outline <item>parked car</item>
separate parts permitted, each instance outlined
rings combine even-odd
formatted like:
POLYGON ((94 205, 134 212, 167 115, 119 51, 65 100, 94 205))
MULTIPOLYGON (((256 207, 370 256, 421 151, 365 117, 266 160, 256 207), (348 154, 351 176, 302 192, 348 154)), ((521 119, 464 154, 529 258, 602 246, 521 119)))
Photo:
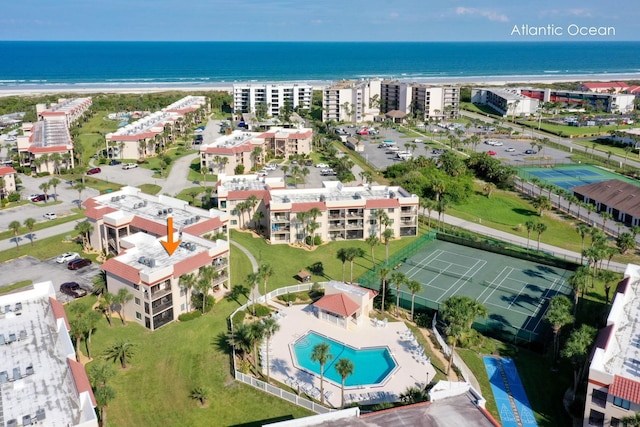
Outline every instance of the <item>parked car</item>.
POLYGON ((139 166, 135 163, 125 163, 124 165, 123 163, 122 169, 126 170, 136 168, 139 166))
POLYGON ((92 168, 87 171, 87 175, 91 175, 100 173, 101 172, 101 168, 95 167, 97 168, 92 168))
POLYGON ((60 264, 67 262, 65 263, 67 263, 75 259, 80 258, 80 255, 76 252, 65 252, 56 258, 56 262, 60 264))
POLYGON ((496 156, 497 154, 497 152, 495 151, 488 151, 487 154, 491 156, 496 156))
POLYGON ((86 258, 79 258, 71 261, 67 264, 67 268, 71 270, 76 270, 87 266, 91 264, 92 262, 90 259, 86 258))
POLYGON ((325 169, 329 167, 327 164, 321 163, 319 163, 314 166, 317 168, 325 168, 325 169))
POLYGON ((52 220, 57 218, 57 217, 56 213, 52 212, 48 212, 43 215, 43 216, 45 219, 52 220))
POLYGON ((34 195, 30 196, 30 200, 33 202, 46 201, 49 197, 48 195, 40 194, 36 195, 34 195))
POLYGON ((526 151, 525 149, 525 154, 534 154, 538 153, 536 151, 531 149, 527 149, 526 151))
POLYGON ((275 171, 277 169, 278 165, 275 163, 270 163, 265 166, 264 169, 268 171, 275 171))
POLYGON ((507 148, 504 150, 507 152, 514 152, 516 151, 515 148, 511 147, 507 148))
POLYGON ((81 297, 87 295, 87 291, 85 289, 81 288, 79 284, 75 282, 66 282, 60 285, 60 291, 65 294, 72 296, 75 298, 81 297))
POLYGON ((120 165, 122 162, 118 160, 112 159, 109 163, 110 166, 120 165))

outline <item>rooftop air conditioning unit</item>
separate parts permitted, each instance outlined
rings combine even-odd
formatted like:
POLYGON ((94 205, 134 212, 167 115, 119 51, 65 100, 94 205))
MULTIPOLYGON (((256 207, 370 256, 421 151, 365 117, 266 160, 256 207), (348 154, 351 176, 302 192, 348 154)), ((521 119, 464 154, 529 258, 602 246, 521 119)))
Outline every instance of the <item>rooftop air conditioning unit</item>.
POLYGON ((168 212, 171 213, 172 213, 172 208, 168 208, 168 212))
POLYGON ((116 197, 111 197, 111 202, 114 202, 118 199, 116 197))
POLYGON ((163 214, 166 215, 168 214, 168 210, 167 209, 163 209, 163 214))
POLYGON ((120 199, 125 199, 126 197, 126 195, 122 195, 121 194, 120 199))
POLYGON ((152 258, 150 259, 148 259, 148 263, 147 265, 152 268, 154 268, 156 265, 156 260, 152 258))
POLYGON ((198 214, 195 218, 195 222, 198 222, 201 218, 198 214))
POLYGON ((157 215, 158 216, 162 216, 163 213, 162 210, 158 210, 157 215))
POLYGON ((147 201, 143 201, 142 204, 143 207, 146 207, 147 205, 147 201))
POLYGON ((139 263, 146 265, 146 259, 143 255, 142 257, 139 257, 138 260, 139 263))

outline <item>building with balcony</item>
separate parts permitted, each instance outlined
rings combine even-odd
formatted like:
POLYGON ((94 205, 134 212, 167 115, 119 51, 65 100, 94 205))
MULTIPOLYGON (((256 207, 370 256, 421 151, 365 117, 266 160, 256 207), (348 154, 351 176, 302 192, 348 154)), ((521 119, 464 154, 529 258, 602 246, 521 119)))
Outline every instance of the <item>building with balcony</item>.
POLYGON ((119 289, 126 288, 134 297, 133 303, 125 305, 125 316, 152 330, 176 319, 181 314, 191 310, 190 290, 180 284, 180 277, 185 274, 193 273, 198 276, 200 268, 209 266, 213 269, 211 291, 217 297, 230 290, 229 273, 228 214, 214 209, 206 210, 193 207, 181 200, 166 196, 154 196, 143 193, 135 187, 125 187, 119 191, 94 197, 84 201, 87 220, 94 226, 89 240, 93 247, 115 256, 103 264, 102 268, 107 274, 107 287, 110 293, 117 293, 119 289), (182 243, 170 257, 160 242, 167 241, 169 216, 172 220, 174 240, 182 243))
POLYGON ((55 426, 97 427, 96 402, 86 373, 82 364, 76 361, 74 347, 69 333, 70 326, 62 304, 56 300, 56 294, 52 281, 32 284, 27 290, 0 295, 0 422, 2 426, 13 427, 32 425, 55 426))
POLYGON ((280 109, 288 103, 291 109, 304 108, 310 108, 312 101, 313 87, 305 83, 246 83, 233 85, 233 95, 234 111, 236 114, 245 113, 256 113, 256 107, 260 104, 266 105, 267 117, 278 117, 280 113, 280 109))
POLYGON ((583 426, 622 426, 621 419, 640 412, 640 331, 640 265, 629 264, 625 271, 623 280, 618 284, 605 327, 599 331, 590 359, 583 426))
POLYGON ((17 137, 17 144, 20 166, 29 166, 35 172, 48 172, 53 173, 59 168, 74 168, 73 146, 74 147, 69 129, 65 120, 51 120, 47 119, 33 123, 23 123, 22 128, 23 134, 17 137))
POLYGON ((444 86, 436 86, 425 84, 411 83, 396 81, 386 80, 381 82, 380 95, 380 113, 387 113, 394 111, 399 111, 421 120, 452 120, 459 118, 459 102, 460 92, 458 87, 450 85, 444 86))
POLYGON ((313 130, 309 128, 291 128, 273 127, 265 132, 249 132, 237 130, 228 135, 221 136, 211 143, 202 145, 200 149, 201 163, 201 170, 207 170, 211 173, 225 174, 229 175, 234 174, 238 166, 242 166, 246 172, 253 169, 257 166, 264 164, 267 154, 273 157, 286 158, 295 154, 309 154, 312 150, 312 144, 313 130))
POLYGON ((349 122, 360 123, 368 121, 373 121, 375 117, 379 115, 380 109, 379 101, 380 97, 381 79, 372 79, 370 80, 355 80, 343 81, 323 89, 323 107, 322 118, 323 122, 349 122))
POLYGON ((471 100, 473 104, 487 105, 496 111, 504 117, 512 116, 525 117, 535 114, 539 108, 540 100, 521 93, 520 89, 494 88, 472 88, 471 100))
POLYGON ((197 114, 203 115, 209 111, 209 105, 206 97, 189 95, 164 108, 118 129, 114 132, 107 134, 105 138, 108 158, 134 159, 143 158, 150 155, 154 155, 172 141, 174 133, 183 133, 187 124, 198 119, 197 114))
POLYGON ((63 121, 68 129, 81 118, 92 105, 92 97, 81 97, 83 98, 60 99, 57 104, 52 105, 48 108, 43 104, 36 104, 36 111, 39 121, 63 121))
POLYGON ((379 236, 388 228, 392 229, 394 237, 417 236, 419 198, 400 187, 375 185, 348 187, 337 181, 326 181, 321 188, 286 189, 281 178, 262 178, 255 175, 243 176, 227 176, 221 175, 216 186, 215 199, 219 208, 229 213, 229 223, 231 228, 257 226, 265 230, 265 234, 272 244, 286 244, 302 242, 309 235, 307 232, 309 223, 312 219, 319 226, 311 234, 318 236, 324 241, 347 240, 361 240, 373 234, 379 236), (238 204, 247 200, 253 196, 257 204, 248 211, 235 209, 238 204), (315 208, 319 213, 314 219, 302 218, 303 214, 315 208), (390 222, 386 225, 381 224, 378 216, 380 212, 386 212, 390 222), (258 210, 262 212, 261 224, 255 224, 255 214, 258 210))
POLYGON ((519 88, 514 90, 523 95, 529 98, 535 99, 542 103, 556 103, 562 108, 577 109, 581 109, 589 107, 595 110, 611 113, 630 113, 634 108, 635 95, 631 93, 609 93, 586 91, 573 91, 530 88, 519 88))
POLYGON ((4 166, 0 165, 0 201, 6 197, 11 193, 16 191, 16 170, 9 166, 4 166))

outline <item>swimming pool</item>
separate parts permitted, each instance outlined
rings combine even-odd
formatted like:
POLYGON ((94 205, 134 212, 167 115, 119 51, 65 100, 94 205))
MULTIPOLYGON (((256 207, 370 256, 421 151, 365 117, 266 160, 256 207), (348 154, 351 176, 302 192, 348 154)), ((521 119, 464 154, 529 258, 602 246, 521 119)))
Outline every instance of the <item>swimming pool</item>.
POLYGON ((328 343, 330 348, 329 352, 334 357, 324 366, 324 377, 338 384, 342 381, 341 377, 334 368, 335 363, 342 358, 348 358, 355 366, 352 374, 346 378, 345 386, 373 385, 381 383, 397 366, 387 347, 370 347, 357 349, 338 342, 311 331, 297 340, 293 345, 293 352, 299 366, 320 376, 320 364, 311 360, 311 356, 314 346, 320 343, 328 343))

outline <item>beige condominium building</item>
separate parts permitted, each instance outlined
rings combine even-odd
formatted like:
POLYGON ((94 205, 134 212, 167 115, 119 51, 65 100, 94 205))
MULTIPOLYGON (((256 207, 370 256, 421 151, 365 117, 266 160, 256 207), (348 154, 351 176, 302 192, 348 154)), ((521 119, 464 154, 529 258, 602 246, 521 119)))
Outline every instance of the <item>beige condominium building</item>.
POLYGON ((220 209, 230 213, 230 228, 257 226, 262 229, 272 244, 285 244, 301 242, 308 236, 319 236, 323 241, 350 240, 362 240, 371 235, 379 236, 387 229, 392 230, 394 238, 417 235, 419 197, 397 186, 371 185, 348 187, 337 181, 326 181, 321 188, 286 189, 281 178, 262 178, 255 175, 241 176, 228 176, 220 175, 216 188, 215 197, 220 209), (239 210, 235 206, 253 197, 257 204, 248 210, 239 210), (385 226, 380 219, 383 211, 389 220, 385 226), (262 212, 260 222, 256 224, 255 212, 262 212), (317 223, 317 228, 311 231, 309 225, 312 220, 317 223), (317 215, 313 218, 303 215, 313 210, 317 215))
POLYGON ((471 101, 476 104, 487 105, 497 111, 504 117, 508 117, 515 116, 519 117, 535 115, 539 108, 539 99, 531 98, 522 94, 519 89, 493 88, 472 88, 471 101))
POLYGON ((280 113, 280 109, 289 103, 290 108, 310 108, 312 101, 313 87, 305 83, 245 83, 233 85, 233 93, 234 111, 236 114, 247 113, 255 113, 257 104, 266 104, 266 108, 267 116, 278 117, 280 113))
POLYGON ((92 97, 83 98, 63 99, 48 108, 41 104, 37 105, 38 122, 32 123, 22 123, 23 134, 17 138, 17 145, 20 161, 20 166, 30 166, 34 172, 48 172, 52 173, 61 168, 74 168, 73 150, 74 144, 69 130, 72 125, 81 118, 92 105, 92 97))
POLYGON ((590 360, 583 426, 622 426, 621 419, 640 412, 640 265, 629 264, 625 271, 623 280, 618 284, 605 327, 599 331, 590 360))
POLYGON ((70 334, 71 328, 62 303, 56 300, 56 292, 52 281, 31 284, 26 290, 0 295, 0 425, 10 427, 34 425, 41 426, 97 427, 96 401, 83 365, 76 361, 75 349, 70 334))
POLYGON ((396 110, 421 120, 453 120, 459 117, 460 92, 458 87, 451 85, 439 86, 386 80, 381 82, 380 97, 380 113, 388 113, 396 110))
POLYGON ((205 114, 208 110, 208 103, 206 97, 188 95, 164 108, 140 119, 126 125, 105 136, 107 154, 109 158, 132 159, 144 158, 147 156, 156 154, 163 145, 167 146, 176 131, 180 134, 197 113, 205 114))
POLYGON ((94 226, 89 240, 93 247, 115 256, 104 263, 102 269, 107 273, 107 287, 109 292, 116 293, 122 288, 127 289, 135 298, 125 306, 125 315, 149 329, 154 330, 176 319, 181 314, 191 310, 190 296, 193 290, 185 286, 180 279, 183 275, 192 273, 199 278, 203 267, 207 267, 211 274, 211 285, 209 292, 219 297, 230 289, 229 269, 228 216, 225 212, 213 209, 207 210, 192 207, 184 201, 166 196, 153 196, 145 194, 135 187, 125 187, 121 190, 88 199, 84 202, 87 220, 94 226), (161 243, 168 240, 169 231, 175 240, 182 242, 170 256, 161 243), (169 230, 169 217, 173 224, 169 230))
POLYGON ((264 164, 264 160, 267 154, 279 158, 286 158, 291 155, 298 154, 309 154, 312 150, 312 141, 313 131, 309 128, 291 128, 273 127, 265 132, 257 132, 235 131, 228 135, 221 136, 211 143, 202 145, 200 149, 201 163, 201 170, 206 170, 218 174, 234 174, 238 166, 242 166, 245 171, 249 171, 260 165, 264 164))
POLYGON ((4 166, 0 165, 0 201, 6 197, 11 193, 16 191, 16 170, 9 166, 4 166))
POLYGON ((357 123, 373 121, 375 117, 379 115, 380 109, 380 79, 372 79, 370 80, 352 80, 342 81, 327 87, 323 89, 323 107, 322 118, 323 122, 353 122, 357 123))

